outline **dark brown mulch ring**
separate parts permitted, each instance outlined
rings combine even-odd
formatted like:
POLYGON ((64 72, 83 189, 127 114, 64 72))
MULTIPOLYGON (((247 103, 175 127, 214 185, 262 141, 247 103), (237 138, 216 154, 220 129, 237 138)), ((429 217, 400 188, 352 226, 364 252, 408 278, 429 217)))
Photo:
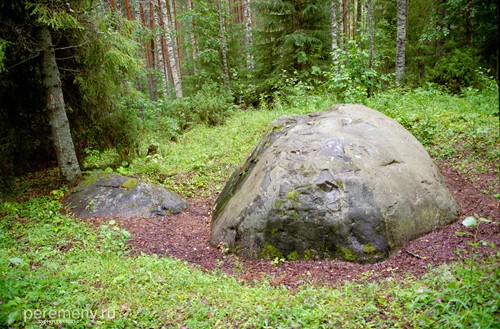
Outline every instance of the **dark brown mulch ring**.
MULTIPOLYGON (((326 283, 334 283, 340 280, 375 280, 388 277, 403 278, 409 275, 417 277, 427 272, 430 265, 434 266, 463 259, 470 257, 471 249, 467 242, 471 240, 471 236, 457 235, 456 232, 467 230, 460 224, 464 217, 474 214, 493 220, 497 224, 481 224, 478 239, 484 240, 500 245, 499 209, 499 201, 490 195, 482 193, 485 187, 499 181, 494 171, 475 177, 473 181, 458 174, 443 162, 437 165, 445 177, 450 190, 462 208, 462 214, 458 221, 442 229, 432 232, 413 241, 386 260, 376 264, 366 264, 362 265, 335 260, 280 262, 276 265, 271 261, 258 261, 241 259, 231 254, 226 254, 208 244, 210 214, 215 197, 204 199, 190 199, 188 210, 178 215, 155 219, 138 219, 120 222, 121 226, 133 234, 130 243, 133 254, 145 253, 175 257, 200 266, 204 271, 219 268, 242 279, 253 281, 264 277, 270 279, 273 284, 295 287, 306 281, 326 283), (467 252, 456 252, 460 250, 467 252)), ((494 250, 486 246, 481 246, 476 252, 481 258, 494 254, 494 250)))

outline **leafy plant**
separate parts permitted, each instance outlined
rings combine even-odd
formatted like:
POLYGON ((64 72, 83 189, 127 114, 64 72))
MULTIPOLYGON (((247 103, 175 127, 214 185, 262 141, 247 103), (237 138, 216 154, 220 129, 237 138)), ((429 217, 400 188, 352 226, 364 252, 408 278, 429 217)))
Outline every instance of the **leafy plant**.
POLYGON ((473 90, 466 90, 462 96, 446 94, 430 86, 412 91, 396 90, 379 93, 363 102, 368 106, 384 113, 398 121, 418 139, 427 149, 432 157, 439 159, 446 159, 450 165, 460 172, 468 172, 483 173, 494 168, 495 159, 500 155, 497 143, 499 137, 497 117, 492 109, 498 106, 498 91, 495 84, 492 80, 488 87, 481 91, 473 90))
POLYGON ((468 87, 478 88, 482 88, 485 84, 486 79, 483 73, 480 71, 479 58, 473 54, 472 50, 464 49, 455 49, 453 52, 441 58, 431 70, 429 70, 429 80, 445 88, 449 92, 458 94, 468 87))
POLYGON ((468 235, 473 237, 473 241, 469 241, 468 244, 473 247, 473 251, 482 245, 487 246, 492 248, 496 248, 496 245, 488 241, 484 240, 478 240, 480 224, 483 223, 492 223, 492 221, 483 217, 481 217, 476 214, 473 216, 468 216, 462 221, 462 225, 467 228, 474 228, 474 232, 462 231, 456 232, 457 235, 468 235))

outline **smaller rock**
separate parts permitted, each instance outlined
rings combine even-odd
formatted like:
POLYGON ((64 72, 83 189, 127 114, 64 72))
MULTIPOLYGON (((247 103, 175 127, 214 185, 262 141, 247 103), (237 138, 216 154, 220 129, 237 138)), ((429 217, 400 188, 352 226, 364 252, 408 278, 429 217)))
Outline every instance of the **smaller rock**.
POLYGON ((119 175, 114 173, 98 172, 91 175, 76 187, 66 199, 65 202, 69 208, 73 211, 76 217, 85 218, 96 217, 115 217, 126 219, 137 217, 164 216, 167 214, 177 214, 187 208, 187 203, 178 195, 162 187, 144 182, 144 181, 119 175))

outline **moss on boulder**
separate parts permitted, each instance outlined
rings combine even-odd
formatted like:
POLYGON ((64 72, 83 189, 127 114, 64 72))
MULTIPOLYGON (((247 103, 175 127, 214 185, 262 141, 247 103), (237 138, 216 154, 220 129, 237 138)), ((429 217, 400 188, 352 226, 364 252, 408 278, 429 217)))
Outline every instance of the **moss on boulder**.
POLYGON ((150 184, 138 179, 130 178, 113 173, 101 172, 97 172, 92 174, 71 191, 65 200, 66 205, 74 212, 75 216, 83 218, 89 218, 94 216, 101 217, 117 217, 125 219, 136 217, 163 216, 171 213, 176 214, 187 208, 187 203, 174 193, 169 191, 162 187, 150 184))
POLYGON ((297 258, 336 258, 359 262, 375 262, 383 259, 410 240, 453 221, 458 217, 459 208, 447 188, 443 178, 422 145, 406 130, 395 121, 378 112, 360 105, 337 105, 326 111, 308 115, 283 117, 274 122, 242 165, 234 172, 217 200, 212 218, 210 242, 215 246, 222 242, 246 258, 262 258, 277 254, 297 258))

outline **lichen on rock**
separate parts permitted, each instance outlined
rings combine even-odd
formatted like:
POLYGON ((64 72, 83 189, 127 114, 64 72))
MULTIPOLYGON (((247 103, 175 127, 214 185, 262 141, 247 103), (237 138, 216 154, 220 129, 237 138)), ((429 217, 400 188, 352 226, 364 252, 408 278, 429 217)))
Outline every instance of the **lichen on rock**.
POLYGON ((89 218, 94 216, 101 217, 118 217, 124 219, 138 217, 163 216, 167 214, 175 214, 180 212, 187 207, 187 203, 180 197, 174 193, 159 186, 150 184, 138 179, 125 177, 115 173, 97 172, 92 174, 71 191, 65 200, 66 205, 74 212, 75 216, 83 218, 89 218))
POLYGON ((323 112, 302 116, 295 115, 283 117, 274 122, 242 165, 234 172, 217 200, 212 218, 210 242, 215 246, 223 242, 244 257, 259 258, 270 254, 293 255, 289 258, 336 258, 360 262, 372 262, 381 260, 411 239, 451 222, 457 218, 459 210, 436 167, 421 144, 397 122, 378 112, 360 105, 340 105, 323 112))

